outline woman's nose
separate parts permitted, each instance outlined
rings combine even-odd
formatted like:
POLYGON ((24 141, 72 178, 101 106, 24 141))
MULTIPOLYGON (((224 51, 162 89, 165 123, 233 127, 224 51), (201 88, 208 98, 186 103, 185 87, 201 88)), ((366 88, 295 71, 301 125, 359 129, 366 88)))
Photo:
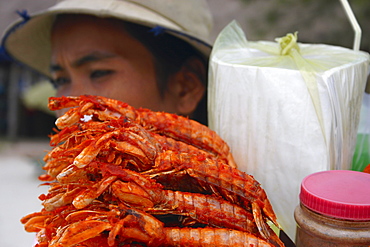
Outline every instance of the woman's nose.
POLYGON ((72 76, 68 85, 64 86, 57 90, 57 95, 58 97, 65 96, 78 96, 87 94, 91 94, 91 88, 89 85, 89 81, 80 76, 74 76, 73 78, 72 76))
POLYGON ((71 86, 69 91, 69 95, 65 95, 68 96, 78 96, 86 94, 88 94, 89 90, 88 83, 84 82, 82 79, 76 78, 75 80, 74 78, 72 82, 71 80, 71 86))

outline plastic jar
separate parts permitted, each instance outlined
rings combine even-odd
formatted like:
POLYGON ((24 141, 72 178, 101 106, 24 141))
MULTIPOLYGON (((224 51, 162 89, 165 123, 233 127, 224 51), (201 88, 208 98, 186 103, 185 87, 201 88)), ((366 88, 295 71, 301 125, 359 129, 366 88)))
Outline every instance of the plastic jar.
POLYGON ((297 223, 296 242, 296 247, 347 247, 352 246, 361 247, 370 247, 370 175, 362 172, 342 170, 331 170, 312 174, 303 179, 301 184, 300 201, 300 205, 296 207, 294 214, 295 219, 297 223))

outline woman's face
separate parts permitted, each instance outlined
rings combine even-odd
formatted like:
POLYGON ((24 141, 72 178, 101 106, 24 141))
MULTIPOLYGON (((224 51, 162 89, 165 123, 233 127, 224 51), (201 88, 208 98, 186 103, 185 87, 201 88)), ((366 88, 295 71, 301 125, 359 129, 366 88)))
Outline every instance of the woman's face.
POLYGON ((57 96, 77 96, 85 94, 105 96, 125 102, 135 107, 142 107, 157 111, 176 112, 173 102, 174 98, 167 93, 161 97, 157 86, 153 56, 140 42, 133 38, 124 30, 123 25, 111 20, 85 16, 65 16, 57 20, 52 33, 52 56, 51 67, 52 77, 57 87, 57 96))

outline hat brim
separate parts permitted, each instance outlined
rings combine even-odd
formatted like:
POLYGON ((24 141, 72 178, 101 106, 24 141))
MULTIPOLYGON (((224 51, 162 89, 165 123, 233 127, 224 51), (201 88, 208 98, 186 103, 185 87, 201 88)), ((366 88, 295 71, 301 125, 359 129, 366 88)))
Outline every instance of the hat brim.
POLYGON ((137 4, 122 1, 118 4, 110 4, 105 1, 98 1, 94 3, 94 6, 87 4, 83 1, 67 1, 34 15, 28 21, 20 20, 14 23, 5 33, 3 41, 3 46, 9 55, 14 59, 28 66, 46 76, 51 78, 50 71, 51 45, 51 30, 56 15, 61 14, 84 14, 91 15, 103 18, 114 18, 150 27, 154 27, 159 26, 162 30, 179 38, 187 42, 202 54, 208 60, 212 47, 206 39, 184 31, 182 27, 152 10, 137 4))

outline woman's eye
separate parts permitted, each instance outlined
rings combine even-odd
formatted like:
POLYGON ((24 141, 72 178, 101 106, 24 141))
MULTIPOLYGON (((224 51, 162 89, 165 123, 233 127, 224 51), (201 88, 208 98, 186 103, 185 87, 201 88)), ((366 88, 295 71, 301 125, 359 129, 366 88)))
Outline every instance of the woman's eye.
POLYGON ((60 77, 61 78, 51 79, 51 82, 56 89, 70 82, 70 80, 68 78, 60 77))
POLYGON ((90 78, 93 79, 97 79, 102 77, 113 73, 113 71, 109 70, 97 70, 93 71, 90 75, 90 78))

